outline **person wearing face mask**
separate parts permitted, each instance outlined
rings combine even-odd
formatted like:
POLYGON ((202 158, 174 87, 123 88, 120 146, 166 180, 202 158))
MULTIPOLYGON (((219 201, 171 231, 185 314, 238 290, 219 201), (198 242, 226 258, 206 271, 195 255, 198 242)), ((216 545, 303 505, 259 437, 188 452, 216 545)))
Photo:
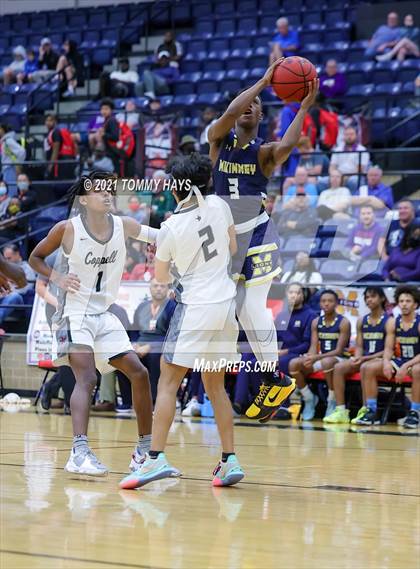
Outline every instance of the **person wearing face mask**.
POLYGON ((36 193, 31 187, 29 177, 25 174, 19 174, 17 179, 18 197, 20 204, 20 208, 23 213, 35 208, 37 204, 37 198, 36 193))
POLYGON ((383 276, 385 280, 396 281, 404 283, 412 281, 420 281, 420 222, 414 222, 406 228, 400 246, 393 249, 383 269, 383 276))
POLYGON ((128 207, 129 211, 126 215, 135 219, 140 223, 144 223, 146 214, 146 209, 143 204, 141 204, 137 196, 134 195, 129 198, 128 203, 128 207))
POLYGON ((2 221, 6 218, 8 208, 10 204, 11 199, 8 193, 8 188, 7 184, 4 180, 0 180, 0 221, 2 221))

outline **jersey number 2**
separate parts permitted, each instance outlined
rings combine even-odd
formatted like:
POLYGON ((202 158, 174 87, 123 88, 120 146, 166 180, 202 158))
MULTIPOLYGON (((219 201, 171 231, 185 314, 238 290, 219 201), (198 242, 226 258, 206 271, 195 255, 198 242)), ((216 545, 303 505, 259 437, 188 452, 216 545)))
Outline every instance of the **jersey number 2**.
POLYGON ((228 178, 229 186, 230 198, 233 199, 238 199, 240 198, 239 193, 238 182, 238 178, 228 178))
POLYGON ((198 233, 200 237, 208 237, 203 241, 202 246, 205 262, 209 261, 211 259, 217 255, 217 250, 215 249, 212 251, 209 250, 209 246, 213 244, 215 240, 213 232, 211 226, 207 226, 202 228, 198 233))
POLYGON ((98 273, 96 285, 95 291, 98 292, 100 292, 101 283, 103 275, 103 271, 99 271, 98 273))

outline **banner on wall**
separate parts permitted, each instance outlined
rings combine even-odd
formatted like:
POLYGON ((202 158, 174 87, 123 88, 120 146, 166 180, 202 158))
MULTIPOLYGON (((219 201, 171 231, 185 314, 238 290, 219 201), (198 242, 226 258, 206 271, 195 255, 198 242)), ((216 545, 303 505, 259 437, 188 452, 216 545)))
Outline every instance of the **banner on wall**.
MULTIPOLYGON (((37 365, 40 360, 51 360, 52 334, 45 315, 45 301, 36 294, 35 297, 27 337, 27 365, 37 365)), ((130 322, 133 322, 134 313, 139 304, 150 298, 150 288, 149 283, 143 282, 124 281, 120 286, 118 297, 116 303, 126 310, 130 322)))

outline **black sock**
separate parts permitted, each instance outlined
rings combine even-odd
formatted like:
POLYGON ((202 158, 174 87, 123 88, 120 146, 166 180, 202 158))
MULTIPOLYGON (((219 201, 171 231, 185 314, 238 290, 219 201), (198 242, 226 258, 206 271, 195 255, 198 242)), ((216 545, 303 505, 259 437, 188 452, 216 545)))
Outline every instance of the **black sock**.
POLYGON ((162 451, 156 451, 150 450, 148 453, 149 457, 152 459, 157 459, 159 455, 162 451))
POLYGON ((235 453, 234 452, 230 453, 228 453, 222 452, 222 462, 227 462, 228 458, 233 455, 234 457, 235 453))

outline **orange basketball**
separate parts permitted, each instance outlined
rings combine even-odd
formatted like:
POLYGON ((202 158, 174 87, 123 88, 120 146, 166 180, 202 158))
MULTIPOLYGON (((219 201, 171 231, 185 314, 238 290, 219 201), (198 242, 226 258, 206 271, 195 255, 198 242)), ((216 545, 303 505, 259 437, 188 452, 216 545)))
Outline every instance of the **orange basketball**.
POLYGON ((308 93, 308 83, 318 76, 313 64, 308 60, 304 58, 296 56, 292 56, 279 63, 275 69, 272 78, 272 86, 274 91, 278 97, 286 102, 300 102, 305 98, 308 93))

